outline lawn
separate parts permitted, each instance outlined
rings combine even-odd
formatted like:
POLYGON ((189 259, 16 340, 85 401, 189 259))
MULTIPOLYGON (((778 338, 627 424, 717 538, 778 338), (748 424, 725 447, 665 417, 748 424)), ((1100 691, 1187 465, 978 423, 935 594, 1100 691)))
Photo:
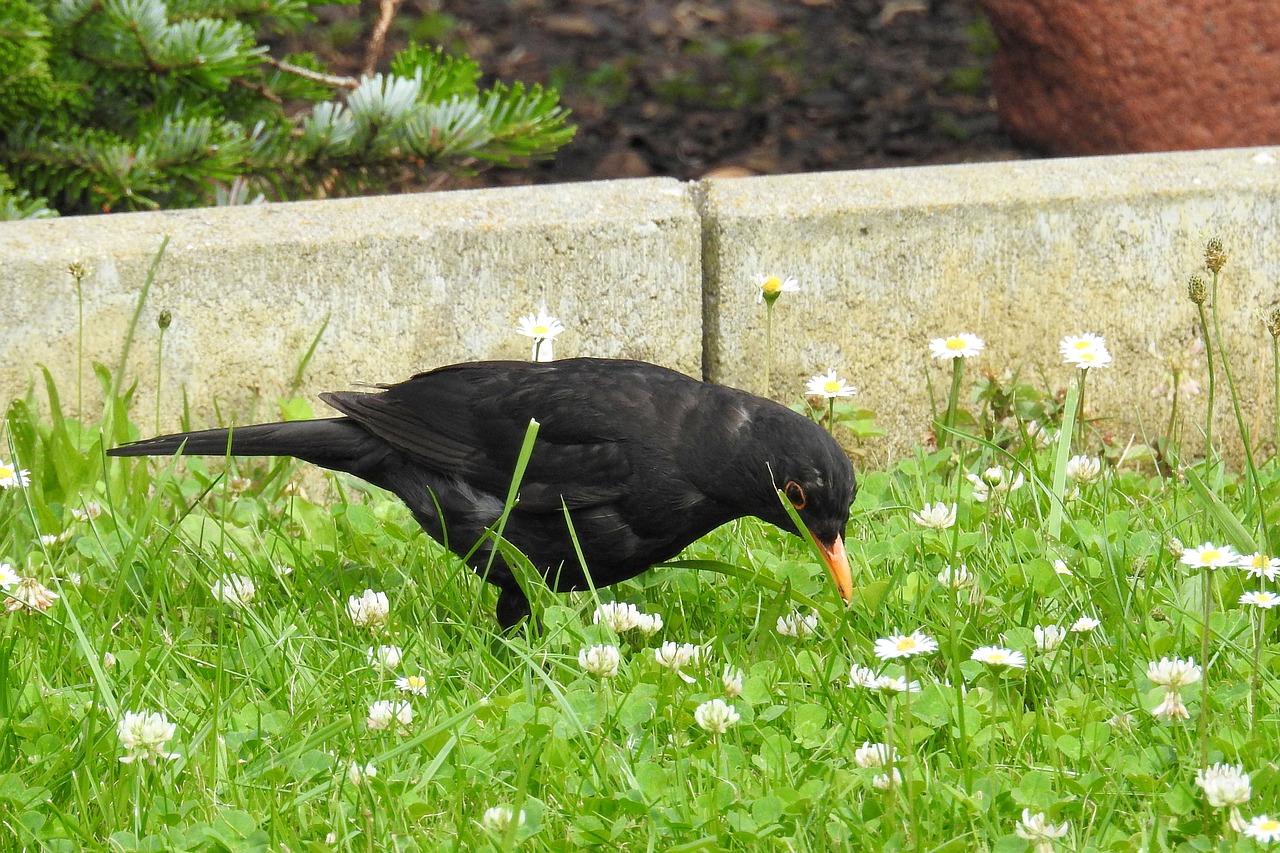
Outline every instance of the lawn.
MULTIPOLYGON (((1277 718, 1276 535, 1280 464, 1257 453, 1229 466, 1189 415, 1172 411, 1167 434, 1143 444, 1105 442, 1081 399, 1092 372, 1126 370, 1090 337, 1064 340, 1064 366, 1048 388, 965 374, 965 364, 991 355, 960 335, 936 342, 933 384, 956 390, 938 409, 937 441, 884 470, 864 470, 846 539, 856 591, 845 609, 807 544, 753 518, 734 522, 692 545, 676 565, 594 593, 559 595, 529 584, 537 625, 503 635, 493 621, 495 593, 420 529, 399 501, 348 476, 316 475, 292 460, 107 460, 103 449, 152 431, 111 371, 96 369, 107 405, 89 417, 57 394, 77 384, 62 377, 9 407, 0 446, 0 576, 9 610, 0 614, 0 816, 9 849, 147 851, 578 849, 605 846, 622 850, 1251 850, 1278 838, 1277 718)), ((852 446, 868 424, 834 376, 818 376, 809 410, 852 446)), ((1212 345, 1219 408, 1237 407, 1227 361, 1212 345)), ((310 416, 306 402, 287 399, 282 415, 310 416)), ((1185 411, 1193 390, 1174 381, 1185 411)))

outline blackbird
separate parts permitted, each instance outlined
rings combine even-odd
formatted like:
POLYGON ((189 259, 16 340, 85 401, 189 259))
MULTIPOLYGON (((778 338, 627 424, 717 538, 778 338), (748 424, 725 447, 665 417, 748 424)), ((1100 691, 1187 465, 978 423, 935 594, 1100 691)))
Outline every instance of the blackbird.
POLYGON ((496 361, 457 364, 425 372, 376 392, 338 392, 319 395, 344 417, 206 430, 162 436, 111 449, 110 456, 185 455, 290 456, 362 478, 401 497, 428 535, 465 559, 480 576, 500 588, 496 619, 505 630, 530 613, 529 602, 486 531, 499 519, 530 420, 539 421, 538 433, 502 537, 521 551, 557 592, 588 588, 584 562, 596 587, 624 581, 675 555, 700 536, 733 519, 752 515, 799 535, 780 499, 780 489, 820 546, 828 570, 844 602, 851 600, 852 586, 843 538, 856 488, 851 462, 837 443, 819 425, 779 404, 736 389, 698 381, 668 369, 639 361, 580 358, 543 363, 496 361), (583 554, 579 560, 566 515, 583 554))

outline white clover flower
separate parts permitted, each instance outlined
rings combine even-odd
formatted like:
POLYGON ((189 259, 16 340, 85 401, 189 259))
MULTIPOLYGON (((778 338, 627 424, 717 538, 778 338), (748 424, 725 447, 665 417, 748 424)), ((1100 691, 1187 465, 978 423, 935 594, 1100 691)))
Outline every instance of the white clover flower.
POLYGON ((503 806, 487 808, 483 815, 481 823, 485 829, 498 835, 506 835, 514 822, 517 827, 525 825, 526 817, 524 809, 515 814, 511 808, 503 806))
POLYGON ((619 602, 607 602, 598 606, 593 616, 593 624, 603 623, 615 633, 620 634, 638 627, 641 614, 634 604, 619 602))
POLYGON ((699 705, 694 714, 696 723, 703 729, 713 734, 723 734, 731 726, 739 721, 740 717, 733 705, 727 704, 724 700, 717 698, 699 705))
POLYGON ((1270 591, 1253 591, 1242 594, 1239 600, 1239 604, 1253 605, 1261 608, 1268 609, 1280 605, 1280 596, 1270 591))
POLYGON ((553 340, 566 329, 560 320, 546 313, 545 307, 536 314, 532 314, 521 317, 517 326, 517 333, 533 339, 531 360, 537 362, 549 362, 553 360, 553 340))
POLYGON ((280 579, 286 578, 292 574, 294 570, 293 567, 287 564, 279 563, 272 563, 272 569, 276 576, 280 579))
POLYGON ((870 668, 855 664, 851 668, 849 685, 851 688, 856 687, 861 687, 874 690, 879 688, 880 675, 870 668))
POLYGON ((723 673, 721 679, 726 698, 732 699, 741 695, 743 690, 744 675, 742 671, 726 665, 723 673))
POLYGON ((780 279, 778 276, 758 274, 753 277, 753 282, 758 287, 757 303, 767 300, 772 303, 783 293, 798 292, 800 288, 794 276, 788 276, 780 279))
POLYGON ((397 678, 394 683, 396 688, 403 692, 424 696, 428 694, 428 683, 424 676, 416 674, 408 676, 397 678))
POLYGON ((1072 632, 1081 633, 1090 632, 1097 628, 1101 623, 1095 618, 1088 616, 1080 616, 1072 625, 1070 629, 1072 632))
POLYGON ((1261 577, 1273 582, 1280 574, 1280 559, 1259 552, 1249 556, 1241 556, 1237 558, 1236 566, 1244 570, 1254 577, 1261 577))
POLYGON ((388 700, 377 700, 370 705, 366 722, 369 729, 375 731, 382 731, 391 729, 394 724, 398 723, 401 729, 401 733, 407 733, 407 727, 413 722, 414 712, 412 707, 408 702, 388 700))
POLYGON ((167 720, 163 714, 154 712, 126 712, 118 724, 117 733, 122 747, 127 751, 119 760, 126 764, 141 760, 154 764, 157 759, 171 760, 177 758, 177 754, 164 752, 164 746, 175 734, 176 726, 167 720))
POLYGON ((1199 681, 1202 676, 1201 667, 1195 664, 1193 657, 1185 660, 1178 658, 1171 659, 1164 657, 1158 662, 1149 662, 1147 676, 1154 684, 1165 687, 1173 691, 1178 691, 1184 687, 1199 681))
POLYGON ((637 619, 636 629, 646 637, 651 636, 661 630, 664 624, 661 615, 640 613, 637 619))
POLYGON ((994 666, 1002 666, 1014 668, 1022 668, 1026 666, 1025 656, 1019 651, 992 646, 984 646, 975 649, 971 656, 972 660, 994 666))
POLYGON ((877 790, 886 791, 902 785, 902 777, 900 772, 896 767, 892 769, 892 774, 880 774, 873 777, 872 784, 877 790))
POLYGON ((396 668, 403 658, 403 652, 400 647, 392 645, 381 645, 375 648, 369 648, 367 654, 369 665, 383 671, 390 671, 396 668))
POLYGON ((1048 821, 1047 816, 1043 813, 1032 813, 1030 809, 1024 809, 1020 820, 1015 827, 1015 833, 1021 838, 1033 842, 1035 853, 1051 853, 1054 841, 1065 836, 1069 830, 1069 821, 1064 821, 1061 825, 1056 825, 1048 821))
POLYGON ((882 743, 875 743, 866 742, 855 751, 855 762, 858 767, 865 769, 886 767, 897 758, 897 751, 882 743))
POLYGON ((355 627, 366 627, 375 629, 386 624, 389 619, 389 602, 387 594, 366 589, 362 595, 349 597, 347 604, 347 611, 355 627))
POLYGON ((938 645, 936 641, 918 630, 908 635, 892 635, 887 638, 876 639, 873 652, 882 660, 888 660, 898 658, 908 658, 915 655, 931 653, 937 651, 938 645))
POLYGON ((60 596, 46 587, 35 578, 22 578, 18 582, 15 589, 9 592, 10 597, 6 606, 7 612, 14 612, 25 608, 31 611, 45 612, 51 608, 53 604, 60 596))
POLYGON ((1158 706, 1151 711, 1152 715, 1160 720, 1168 722, 1189 719, 1190 714, 1178 690, 1167 690, 1163 700, 1158 706))
POLYGON ((878 680, 877 688, 883 692, 907 693, 905 692, 918 693, 921 691, 921 683, 917 680, 912 680, 908 686, 904 676, 891 677, 893 676, 881 675, 878 680))
POLYGON ((939 584, 945 588, 950 588, 958 590, 972 586, 976 581, 976 577, 968 570, 966 565, 962 563, 957 567, 948 566, 939 572, 936 577, 939 584))
POLYGON ((783 636, 792 637, 800 639, 815 634, 818 626, 818 617, 816 613, 803 614, 797 610, 793 612, 779 617, 775 626, 777 633, 783 636))
POLYGON ((1054 624, 1046 626, 1034 626, 1033 633, 1037 649, 1043 652, 1051 652, 1059 648, 1065 639, 1067 631, 1060 626, 1054 624))
POLYGON ((1084 369, 1112 366, 1112 357, 1105 344, 1105 338, 1091 333, 1078 336, 1065 336, 1059 344, 1060 352, 1066 363, 1084 369))
POLYGON ((1243 766, 1220 763, 1198 771, 1194 783, 1202 788, 1207 802, 1213 809, 1241 805, 1248 801, 1251 795, 1251 788, 1248 774, 1244 773, 1243 766))
POLYGON ((224 603, 238 607, 246 607, 251 604, 256 594, 256 587, 250 578, 238 574, 229 574, 221 577, 211 585, 211 591, 214 597, 224 603))
POLYGON ((984 341, 971 333, 960 333, 949 337, 931 339, 930 344, 931 355, 934 359, 943 360, 953 360, 959 358, 971 358, 977 356, 985 347, 984 341))
POLYGON ((42 547, 47 548, 51 548, 64 541, 60 535, 56 534, 43 534, 39 536, 39 541, 42 547))
POLYGON ((354 786, 358 786, 371 780, 377 776, 377 770, 375 765, 371 761, 362 766, 358 761, 352 761, 348 763, 347 774, 348 781, 354 786))
POLYGON ((838 377, 834 369, 829 369, 827 373, 815 375, 808 380, 806 393, 811 396, 819 396, 825 399, 830 399, 855 395, 859 392, 856 386, 848 385, 843 378, 838 377))
POLYGON ((108 651, 103 654, 102 662, 103 668, 110 669, 115 667, 117 663, 116 655, 108 651))
POLYGON ((655 659, 659 665, 676 671, 685 682, 692 683, 696 680, 682 671, 684 667, 697 662, 700 656, 700 648, 693 644, 679 644, 669 641, 654 649, 655 659))
POLYGON ((1011 492, 1019 490, 1024 485, 1025 477, 1021 472, 1012 473, 999 466, 995 466, 985 470, 981 476, 970 474, 965 475, 974 487, 973 498, 980 503, 986 502, 993 497, 997 499, 1002 499, 1008 496, 1011 492))
POLYGON ((1197 548, 1185 548, 1180 559, 1182 564, 1196 568, 1209 568, 1214 569, 1236 565, 1240 557, 1229 545, 1216 546, 1211 543, 1207 542, 1197 548))
POLYGON ((13 568, 8 562, 0 562, 0 588, 6 591, 12 587, 20 583, 23 579, 13 568))
POLYGON ((579 665, 589 674, 602 678, 613 677, 618 674, 620 659, 619 649, 612 645, 595 645, 581 650, 578 657, 579 665))
POLYGON ((947 529, 953 526, 956 520, 957 505, 940 502, 934 504, 926 503, 918 513, 912 513, 910 517, 918 525, 925 528, 940 530, 947 529))
POLYGON ((26 487, 29 483, 29 471, 24 469, 17 468, 13 463, 0 460, 0 489, 6 489, 16 487, 26 487))
POLYGON ((1083 484, 1090 484, 1098 480, 1101 476, 1101 460, 1097 457, 1082 455, 1075 455, 1068 460, 1066 471, 1067 477, 1076 482, 1083 484))
POLYGON ((1241 833, 1262 843, 1270 844, 1275 841, 1280 841, 1280 819, 1271 818, 1265 814, 1252 817, 1241 833))
POLYGON ((96 519, 101 516, 103 511, 101 505, 95 501, 89 501, 84 503, 83 508, 71 508, 70 513, 73 519, 79 522, 84 522, 96 519))

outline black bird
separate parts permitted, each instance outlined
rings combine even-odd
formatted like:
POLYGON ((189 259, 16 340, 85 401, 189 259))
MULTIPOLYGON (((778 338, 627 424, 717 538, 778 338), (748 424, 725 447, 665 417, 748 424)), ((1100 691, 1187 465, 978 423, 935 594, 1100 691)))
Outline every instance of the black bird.
MULTIPOLYGON (((580 358, 543 363, 500 361, 467 363, 439 368, 373 393, 341 392, 320 395, 344 417, 207 430, 158 437, 110 449, 112 456, 171 455, 290 456, 362 478, 401 497, 430 536, 464 558, 500 516, 530 419, 540 427, 515 506, 506 523, 503 537, 525 554, 555 591, 584 590, 588 585, 566 523, 565 508, 596 587, 624 581, 671 557, 700 536, 733 519, 753 515, 798 535, 777 494, 781 489, 819 545, 838 591, 847 604, 853 590, 843 539, 856 486, 849 458, 820 426, 775 402, 639 361, 580 358)), ((468 559, 473 570, 500 588, 496 619, 505 629, 530 613, 528 601, 502 557, 490 560, 491 537, 468 559)))

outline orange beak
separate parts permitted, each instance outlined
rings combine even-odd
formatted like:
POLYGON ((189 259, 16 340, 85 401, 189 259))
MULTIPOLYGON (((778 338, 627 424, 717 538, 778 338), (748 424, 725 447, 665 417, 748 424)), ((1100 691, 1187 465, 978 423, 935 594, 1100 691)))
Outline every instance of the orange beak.
POLYGON ((850 570, 847 555, 842 538, 838 535, 830 546, 820 542, 817 543, 822 553, 829 573, 843 601, 848 605, 852 601, 853 590, 850 570))

